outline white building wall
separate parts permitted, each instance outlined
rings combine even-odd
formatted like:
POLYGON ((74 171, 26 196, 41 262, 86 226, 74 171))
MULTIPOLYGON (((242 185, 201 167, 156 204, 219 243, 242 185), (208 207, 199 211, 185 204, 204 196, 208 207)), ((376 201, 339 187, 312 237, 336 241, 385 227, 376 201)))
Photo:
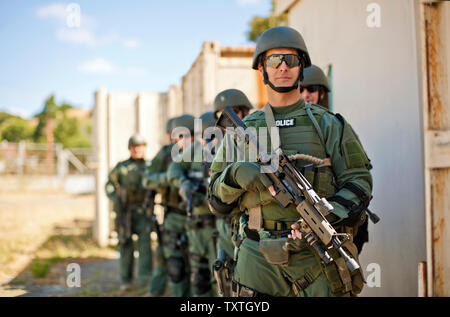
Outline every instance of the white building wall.
MULTIPOLYGON (((289 25, 299 30, 304 38, 313 63, 325 69, 332 63, 333 75, 333 103, 334 111, 342 114, 352 125, 359 136, 374 166, 372 171, 374 187, 371 209, 380 215, 381 220, 377 225, 369 224, 370 242, 365 245, 361 258, 364 270, 371 263, 379 263, 381 270, 381 287, 365 287, 362 296, 417 296, 417 262, 425 260, 425 225, 423 187, 423 146, 421 134, 421 102, 420 71, 417 44, 419 23, 417 16, 418 2, 407 0, 377 0, 380 10, 381 24, 379 28, 369 28, 366 21, 371 12, 367 12, 367 5, 375 1, 335 0, 316 0, 280 1, 278 8, 289 8, 289 25)), ((366 277, 374 277, 370 273, 366 271, 366 277)))
POLYGON ((258 76, 255 70, 252 69, 252 57, 244 58, 235 58, 223 57, 219 59, 218 68, 219 68, 218 75, 217 93, 226 89, 235 88, 242 90, 247 96, 252 104, 256 108, 259 101, 258 98, 257 84, 258 76))
POLYGON ((258 96, 258 81, 260 81, 255 71, 251 68, 252 62, 252 48, 227 47, 223 47, 217 42, 204 42, 200 53, 187 73, 183 76, 182 85, 183 105, 184 113, 189 113, 195 116, 198 116, 205 112, 213 109, 213 102, 216 95, 221 91, 227 89, 234 88, 242 90, 256 107, 265 97, 258 96))
MULTIPOLYGON (((94 109, 93 142, 97 165, 96 176, 96 219, 94 232, 96 240, 103 246, 108 244, 111 223, 110 218, 110 205, 105 193, 105 186, 109 172, 118 162, 129 158, 128 139, 135 133, 140 133, 147 140, 146 159, 152 159, 163 145, 168 142, 165 129, 168 112, 169 97, 166 93, 146 92, 107 92, 103 87, 96 92, 94 109)), ((173 96, 180 96, 174 92, 173 96)))

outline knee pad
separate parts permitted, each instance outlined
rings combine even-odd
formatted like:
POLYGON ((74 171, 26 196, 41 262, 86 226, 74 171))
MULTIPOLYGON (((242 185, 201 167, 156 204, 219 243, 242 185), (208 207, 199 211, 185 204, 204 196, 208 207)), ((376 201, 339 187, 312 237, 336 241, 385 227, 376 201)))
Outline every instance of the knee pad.
POLYGON ((183 258, 177 257, 171 257, 167 259, 167 265, 168 275, 171 281, 175 283, 181 282, 185 276, 186 272, 185 271, 185 262, 183 258))
POLYGON ((194 293, 198 295, 204 294, 204 293, 208 292, 211 288, 211 277, 210 272, 208 268, 192 268, 191 281, 194 293))

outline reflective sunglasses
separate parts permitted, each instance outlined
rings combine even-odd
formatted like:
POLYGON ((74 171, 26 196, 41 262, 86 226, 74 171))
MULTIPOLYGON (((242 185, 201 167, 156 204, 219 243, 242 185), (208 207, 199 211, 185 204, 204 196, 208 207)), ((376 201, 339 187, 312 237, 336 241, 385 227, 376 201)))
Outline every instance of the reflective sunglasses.
POLYGON ((282 63, 284 60, 289 68, 295 67, 300 65, 300 58, 298 55, 294 54, 273 54, 267 57, 266 57, 265 61, 266 65, 274 68, 278 68, 282 63))
POLYGON ((320 86, 316 85, 312 85, 310 86, 301 86, 300 89, 300 93, 304 93, 302 92, 306 89, 309 93, 313 93, 318 91, 320 90, 320 86))

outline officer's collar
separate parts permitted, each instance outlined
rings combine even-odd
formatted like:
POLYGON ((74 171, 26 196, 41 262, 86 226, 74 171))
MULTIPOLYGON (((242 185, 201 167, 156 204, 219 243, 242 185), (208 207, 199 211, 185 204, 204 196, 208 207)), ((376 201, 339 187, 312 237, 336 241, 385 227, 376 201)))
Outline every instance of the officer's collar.
POLYGON ((144 158, 138 159, 134 159, 130 156, 129 160, 136 162, 142 162, 146 160, 144 158))
POLYGON ((300 97, 300 99, 295 103, 290 105, 278 107, 275 107, 271 106, 271 108, 274 114, 284 114, 289 113, 294 111, 305 107, 305 103, 304 99, 300 97))

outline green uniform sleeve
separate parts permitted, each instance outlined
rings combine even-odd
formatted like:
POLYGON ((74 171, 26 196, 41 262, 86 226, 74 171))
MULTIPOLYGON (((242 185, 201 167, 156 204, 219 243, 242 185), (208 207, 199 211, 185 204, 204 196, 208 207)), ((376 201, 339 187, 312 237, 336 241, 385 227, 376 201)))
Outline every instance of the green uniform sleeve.
MULTIPOLYGON (((326 113, 321 117, 320 126, 323 133, 327 152, 330 156, 333 170, 335 175, 338 190, 334 196, 339 196, 358 205, 361 201, 355 193, 343 187, 346 183, 351 183, 357 186, 370 198, 372 191, 372 177, 370 171, 371 167, 370 162, 356 134, 348 123, 343 120, 341 121, 335 116, 330 113, 326 113)), ((346 207, 334 201, 330 203, 335 207, 333 213, 341 218, 347 218, 349 211, 346 207)))
POLYGON ((183 183, 187 178, 186 174, 186 170, 183 168, 183 164, 182 164, 178 162, 172 162, 169 167, 167 172, 168 178, 168 182, 173 186, 177 188, 179 188, 181 183, 183 183))
POLYGON ((167 171, 168 181, 170 185, 179 188, 181 183, 188 179, 187 175, 188 171, 192 168, 192 164, 194 157, 193 155, 196 147, 200 147, 201 151, 201 143, 195 140, 188 148, 182 152, 180 162, 172 162, 169 167, 167 171))
MULTIPOLYGON (((212 191, 213 195, 220 199, 224 204, 230 204, 236 201, 246 190, 232 186, 229 177, 229 171, 233 161, 229 162, 229 159, 226 154, 227 152, 226 145, 234 145, 234 140, 228 140, 224 139, 218 150, 215 158, 212 163, 211 168, 211 178, 213 181, 211 182, 210 189, 212 191)), ((231 136, 227 135, 226 134, 226 138, 231 136)))
POLYGON ((108 176, 108 180, 106 184, 105 185, 105 189, 107 197, 114 202, 118 199, 116 195, 116 185, 120 184, 119 174, 119 170, 120 164, 117 164, 111 171, 108 176))
POLYGON ((150 189, 155 190, 163 186, 168 186, 167 172, 164 168, 167 158, 168 151, 170 151, 170 146, 164 146, 156 155, 152 160, 150 166, 146 170, 146 172, 142 179, 142 184, 146 189, 150 189))

